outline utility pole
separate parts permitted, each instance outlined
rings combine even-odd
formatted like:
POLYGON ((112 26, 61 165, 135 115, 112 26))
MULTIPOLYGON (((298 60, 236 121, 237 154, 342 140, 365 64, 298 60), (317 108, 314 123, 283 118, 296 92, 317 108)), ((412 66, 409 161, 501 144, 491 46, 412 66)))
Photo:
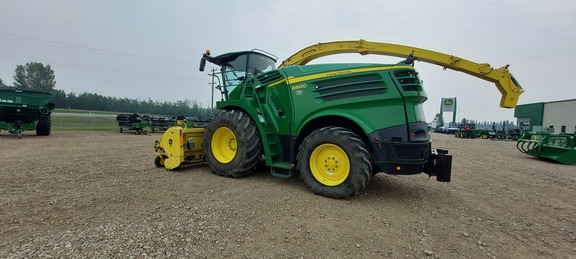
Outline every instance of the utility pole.
POLYGON ((215 82, 214 77, 215 79, 215 73, 216 69, 212 68, 212 73, 208 75, 210 75, 212 79, 211 78, 211 83, 208 84, 211 85, 211 109, 213 109, 214 103, 214 94, 215 82))

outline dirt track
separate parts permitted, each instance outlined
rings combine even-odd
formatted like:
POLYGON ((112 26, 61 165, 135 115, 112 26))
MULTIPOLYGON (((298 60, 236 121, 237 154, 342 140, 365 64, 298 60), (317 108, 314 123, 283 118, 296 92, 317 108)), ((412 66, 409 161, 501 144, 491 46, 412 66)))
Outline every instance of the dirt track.
POLYGON ((441 183, 424 175, 402 176, 376 175, 360 195, 342 201, 314 195, 297 179, 278 179, 264 171, 239 179, 222 178, 210 173, 206 166, 189 166, 174 172, 153 166, 153 143, 161 135, 138 136, 132 133, 54 132, 48 137, 25 135, 21 140, 3 131, 0 135, 0 258, 75 257, 93 258, 97 257, 136 258, 150 257, 321 258, 576 258, 576 166, 554 164, 527 156, 517 151, 514 142, 483 140, 456 139, 452 136, 432 134, 434 146, 449 149, 454 156, 452 183, 441 183))

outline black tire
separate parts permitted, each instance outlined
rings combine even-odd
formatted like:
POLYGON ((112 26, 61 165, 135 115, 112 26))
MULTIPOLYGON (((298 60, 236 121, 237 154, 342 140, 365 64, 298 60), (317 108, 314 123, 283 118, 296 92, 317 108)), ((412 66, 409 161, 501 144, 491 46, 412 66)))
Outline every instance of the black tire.
POLYGON ((481 137, 483 138, 481 139, 487 139, 488 138, 488 134, 484 133, 484 135, 483 133, 481 137))
POLYGON ((120 133, 123 133, 123 128, 120 127, 119 130, 120 133))
POLYGON ((164 167, 164 164, 160 156, 155 156, 154 163, 155 166, 158 167, 164 167))
POLYGON ((300 177, 306 185, 313 193, 324 196, 334 198, 344 198, 355 195, 364 188, 369 181, 372 174, 372 166, 370 160, 370 155, 364 142, 354 133, 347 129, 339 127, 326 127, 317 130, 305 138, 299 149, 298 156, 298 168, 300 172, 300 177), (325 174, 323 170, 327 170, 325 174))
POLYGON ((47 114, 47 115, 40 117, 36 126, 36 134, 39 136, 46 136, 50 135, 51 131, 51 114, 47 114))
POLYGON ((249 116, 242 111, 232 110, 221 113, 209 122, 205 129, 204 146, 206 160, 212 171, 217 175, 229 177, 241 177, 249 174, 254 171, 262 153, 259 134, 256 126, 249 116))

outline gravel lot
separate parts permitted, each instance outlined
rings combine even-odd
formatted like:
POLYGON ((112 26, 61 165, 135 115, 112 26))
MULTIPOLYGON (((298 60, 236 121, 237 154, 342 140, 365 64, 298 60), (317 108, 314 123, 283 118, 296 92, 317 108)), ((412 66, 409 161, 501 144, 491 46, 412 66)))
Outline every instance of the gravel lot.
POLYGON ((311 194, 299 179, 282 179, 274 177, 264 170, 240 179, 218 177, 210 172, 206 166, 187 166, 174 172, 153 166, 153 143, 162 135, 158 133, 145 136, 132 133, 94 132, 54 132, 48 137, 38 137, 29 132, 21 139, 2 131, 0 135, 0 258, 147 258, 189 257, 202 258, 407 258, 576 258, 576 167, 551 163, 525 155, 516 150, 515 142, 474 139, 457 139, 452 136, 432 134, 435 147, 448 148, 454 157, 452 183, 441 183, 425 175, 403 176, 376 175, 361 194, 346 200, 331 199, 311 194))

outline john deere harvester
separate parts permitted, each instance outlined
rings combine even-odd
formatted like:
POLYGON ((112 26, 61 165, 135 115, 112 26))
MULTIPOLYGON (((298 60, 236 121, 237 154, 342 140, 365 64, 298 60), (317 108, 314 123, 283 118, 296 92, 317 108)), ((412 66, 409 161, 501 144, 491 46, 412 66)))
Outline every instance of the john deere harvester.
POLYGON ((216 105, 222 112, 214 117, 205 128, 172 127, 156 143, 156 165, 174 169, 184 163, 206 161, 215 174, 230 177, 242 177, 254 171, 258 163, 265 163, 275 177, 288 177, 298 174, 308 188, 317 194, 338 198, 354 195, 364 188, 373 175, 380 172, 396 175, 408 175, 424 173, 442 182, 451 181, 451 157, 446 150, 432 148, 422 105, 427 98, 418 74, 414 68, 414 61, 419 60, 466 73, 494 83, 503 95, 500 105, 507 108, 515 107, 519 96, 523 91, 505 67, 496 69, 487 64, 478 64, 452 55, 406 46, 360 40, 320 43, 301 50, 287 59, 277 68, 276 57, 259 50, 232 52, 213 57, 208 51, 201 59, 200 70, 204 70, 207 61, 220 67, 222 99, 216 105), (402 57, 403 61, 396 64, 347 63, 306 65, 309 61, 324 56, 339 53, 378 54, 402 57))
POLYGON ((48 102, 51 97, 51 93, 45 92, 8 88, 0 89, 0 130, 7 130, 11 133, 22 137, 23 132, 27 130, 36 130, 36 134, 40 136, 48 136, 51 132, 51 112, 56 106, 52 103, 48 102))
POLYGON ((524 133, 517 143, 518 150, 524 153, 537 157, 554 161, 560 163, 571 165, 576 164, 576 157, 575 134, 555 134, 544 132, 537 132, 535 133, 524 133))

